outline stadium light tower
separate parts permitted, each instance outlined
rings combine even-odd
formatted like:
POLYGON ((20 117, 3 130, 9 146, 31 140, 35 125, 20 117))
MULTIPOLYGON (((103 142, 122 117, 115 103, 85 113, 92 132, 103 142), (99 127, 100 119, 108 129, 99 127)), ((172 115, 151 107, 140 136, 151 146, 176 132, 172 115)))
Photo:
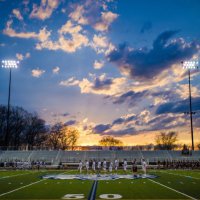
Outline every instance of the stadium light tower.
POLYGON ((7 125, 6 129, 5 142, 5 146, 7 147, 9 143, 9 138, 10 126, 9 128, 10 122, 9 124, 10 118, 10 105, 11 89, 11 85, 12 73, 12 69, 14 68, 18 68, 19 62, 20 61, 12 60, 2 60, 2 68, 6 68, 9 69, 9 85, 8 94, 7 115, 7 125))
POLYGON ((192 102, 191 87, 191 75, 190 71, 194 69, 197 69, 199 64, 199 61, 197 60, 192 60, 188 61, 184 61, 184 63, 182 60, 182 64, 183 68, 188 70, 188 77, 189 93, 189 112, 187 112, 185 113, 190 115, 191 134, 192 146, 192 150, 194 150, 194 143, 193 128, 193 114, 194 114, 196 113, 192 111, 192 102))

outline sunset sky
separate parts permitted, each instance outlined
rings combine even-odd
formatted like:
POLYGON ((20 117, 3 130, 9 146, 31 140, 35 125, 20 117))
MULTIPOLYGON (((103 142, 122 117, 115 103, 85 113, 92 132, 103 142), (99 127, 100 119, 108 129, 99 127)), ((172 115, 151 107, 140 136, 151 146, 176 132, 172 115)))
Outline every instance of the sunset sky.
MULTIPOLYGON (((154 143, 154 137, 157 132, 174 130, 179 133, 179 142, 190 144, 190 126, 189 116, 182 113, 189 111, 188 90, 188 71, 182 68, 181 61, 193 59, 198 60, 200 52, 200 0, 78 0, 0 0, 0 60, 9 59, 15 59, 20 61, 19 68, 12 70, 12 86, 11 105, 20 106, 31 112, 36 112, 50 124, 62 121, 68 125, 77 127, 81 134, 79 141, 79 145, 88 145, 97 144, 102 135, 112 135, 122 140, 125 145, 130 145, 154 143)), ((195 143, 200 142, 200 78, 200 71, 195 69, 191 72, 192 80, 192 94, 193 110, 197 112, 194 118, 195 143)), ((7 104, 9 70, 0 67, 0 104, 7 104)))

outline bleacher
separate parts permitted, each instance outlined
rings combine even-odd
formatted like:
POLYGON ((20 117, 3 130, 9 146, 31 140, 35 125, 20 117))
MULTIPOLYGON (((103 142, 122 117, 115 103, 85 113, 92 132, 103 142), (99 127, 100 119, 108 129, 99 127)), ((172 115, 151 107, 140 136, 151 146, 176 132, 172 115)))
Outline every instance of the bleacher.
POLYGON ((10 151, 2 151, 2 153, 0 155, 0 161, 9 161, 18 160, 22 161, 26 161, 30 160, 28 159, 31 153, 31 151, 17 151, 14 150, 10 151))
POLYGON ((57 156, 59 151, 55 150, 56 151, 40 150, 36 150, 32 151, 29 159, 31 160, 29 161, 40 161, 40 160, 51 163, 51 164, 55 163, 56 159, 57 156))
POLYGON ((172 158, 168 151, 166 150, 158 150, 156 151, 142 151, 142 154, 144 158, 150 162, 157 162, 158 160, 160 161, 167 160, 171 160, 172 158))
POLYGON ((61 154, 60 162, 71 163, 79 162, 79 160, 83 160, 83 159, 85 160, 86 159, 85 152, 86 151, 62 151, 61 154))
POLYGON ((26 151, 9 150, 5 151, 0 151, 0 162, 9 161, 13 161, 17 160, 24 161, 43 161, 47 162, 51 164, 57 164, 61 162, 64 163, 78 163, 81 159, 82 161, 89 160, 93 160, 93 159, 102 161, 104 159, 109 160, 113 160, 116 158, 120 160, 127 159, 128 161, 132 161, 134 159, 140 160, 142 157, 150 162, 154 162, 166 160, 200 160, 200 151, 193 151, 191 155, 182 155, 181 151, 171 151, 163 150, 151 151, 129 150, 99 150, 77 151, 73 151, 51 150, 38 150, 26 151))

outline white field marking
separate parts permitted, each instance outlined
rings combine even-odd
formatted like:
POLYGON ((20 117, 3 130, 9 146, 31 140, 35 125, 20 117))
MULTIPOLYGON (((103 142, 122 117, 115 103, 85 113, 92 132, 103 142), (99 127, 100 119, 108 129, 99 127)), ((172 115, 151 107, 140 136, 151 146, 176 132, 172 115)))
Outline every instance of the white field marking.
POLYGON ((150 181, 164 187, 175 192, 180 194, 191 199, 196 200, 197 200, 197 199, 193 197, 179 191, 165 185, 151 179, 147 179, 150 181))
MULTIPOLYGON (((30 171, 32 172, 22 173, 18 174, 9 176, 0 177, 0 181, 2 179, 13 177, 20 176, 24 175, 37 173, 40 172, 46 172, 48 171, 30 171)), ((49 170, 48 172, 53 171, 55 170, 49 170)))
POLYGON ((181 175, 179 174, 166 172, 163 171, 159 171, 157 172, 164 173, 172 175, 184 177, 193 179, 200 180, 200 178, 193 177, 191 176, 181 175))
MULTIPOLYGON (((41 182, 46 180, 47 179, 44 179, 37 181, 29 184, 15 189, 5 193, 0 194, 0 198, 2 196, 5 196, 6 195, 14 192, 22 189, 30 186, 41 182)), ((62 174, 66 173, 64 172, 65 173, 60 173, 62 174)))
POLYGON ((3 179, 13 177, 25 175, 34 173, 36 172, 28 172, 30 173, 25 173, 19 174, 8 176, 1 177, 0 180, 3 179))
POLYGON ((5 193, 0 194, 0 198, 2 196, 5 196, 6 195, 14 192, 22 189, 30 186, 36 184, 45 180, 44 178, 43 180, 37 181, 27 185, 20 187, 5 193))

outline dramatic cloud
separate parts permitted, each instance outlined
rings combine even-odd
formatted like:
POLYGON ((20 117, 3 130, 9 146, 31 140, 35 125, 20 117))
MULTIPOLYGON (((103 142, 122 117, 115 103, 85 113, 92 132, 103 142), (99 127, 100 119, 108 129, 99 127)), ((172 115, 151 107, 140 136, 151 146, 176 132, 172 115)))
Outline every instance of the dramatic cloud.
POLYGON ((85 10, 83 5, 77 5, 77 6, 74 11, 69 14, 69 17, 73 20, 80 24, 84 24, 82 25, 88 24, 88 20, 87 18, 83 16, 86 11, 87 10, 85 10))
POLYGON ((130 135, 134 135, 138 134, 135 129, 134 127, 129 127, 131 128, 127 128, 120 130, 112 130, 108 131, 105 133, 103 134, 117 136, 130 135))
POLYGON ((50 17, 55 9, 57 8, 59 4, 59 0, 41 0, 40 6, 39 6, 35 4, 33 4, 33 9, 30 15, 30 18, 37 18, 41 20, 44 20, 50 17))
POLYGON ((51 34, 50 32, 45 29, 47 28, 43 28, 38 32, 40 33, 32 32, 16 32, 11 26, 13 22, 11 21, 13 20, 11 20, 7 22, 6 27, 3 31, 4 34, 9 36, 10 37, 14 37, 27 39, 32 38, 32 39, 36 39, 42 42, 47 40, 51 34))
MULTIPOLYGON (((57 51, 55 50, 60 50, 64 51, 68 53, 74 53, 79 49, 83 47, 89 46, 94 49, 98 53, 103 53, 107 55, 109 53, 115 48, 108 40, 104 32, 103 35, 94 35, 93 39, 89 43, 88 33, 85 28, 85 25, 92 27, 102 31, 108 30, 112 22, 116 19, 118 15, 108 10, 106 5, 110 3, 110 1, 104 0, 100 2, 88 0, 77 2, 69 2, 69 13, 67 22, 59 29, 56 30, 57 37, 54 37, 54 33, 51 34, 52 31, 47 31, 45 27, 41 29, 38 33, 32 31, 28 32, 20 32, 12 28, 12 20, 8 21, 6 28, 3 31, 3 33, 11 37, 26 38, 26 39, 30 38, 35 39, 39 41, 35 47, 38 50, 47 49, 57 51)), ((40 5, 33 4, 33 8, 29 18, 37 18, 43 20, 50 18, 54 10, 58 8, 60 2, 57 0, 41 0, 40 5)), ((21 20, 20 11, 16 9, 12 12, 21 20)))
MULTIPOLYGON (((130 107, 137 106, 141 104, 141 102, 145 101, 145 105, 147 103, 151 106, 148 106, 152 108, 161 104, 163 104, 171 101, 171 102, 179 100, 184 100, 182 99, 188 98, 188 85, 182 84, 184 85, 174 84, 173 87, 177 88, 173 90, 166 88, 161 87, 153 88, 149 87, 151 88, 146 89, 136 92, 132 90, 129 91, 121 94, 122 95, 114 96, 110 97, 114 104, 120 104, 127 103, 130 107)), ((194 95, 192 96, 196 97, 199 96, 198 88, 194 87, 192 88, 194 95)))
POLYGON ((97 77, 95 80, 93 85, 93 89, 98 90, 103 90, 106 89, 104 90, 111 88, 109 87, 113 84, 113 80, 110 78, 101 78, 97 77))
POLYGON ((134 105, 138 103, 139 102, 141 101, 139 100, 148 94, 148 91, 144 90, 146 91, 140 92, 129 91, 116 98, 113 103, 116 104, 121 104, 125 102, 128 102, 130 106, 131 105, 134 105))
POLYGON ((101 76, 97 77, 95 75, 93 76, 91 81, 86 78, 80 81, 75 79, 76 78, 72 77, 65 81, 61 81, 60 84, 60 85, 69 87, 70 86, 79 86, 81 90, 81 93, 89 93, 103 95, 115 95, 123 91, 126 84, 126 80, 124 77, 118 78, 110 78, 105 76, 107 75, 103 74, 101 76))
MULTIPOLYGON (((175 92, 179 95, 181 99, 187 99, 189 94, 189 91, 188 84, 179 84, 177 87, 175 92)), ((197 87, 193 86, 191 86, 192 96, 195 97, 199 97, 200 95, 199 89, 197 87)))
POLYGON ((188 43, 181 38, 175 39, 169 39, 177 33, 177 31, 167 31, 162 33, 157 37, 153 43, 152 49, 148 50, 146 48, 138 49, 133 49, 129 48, 126 44, 121 45, 107 56, 111 63, 112 62, 116 63, 122 73, 127 75, 132 78, 137 79, 142 81, 152 79, 163 72, 165 70, 171 68, 173 64, 179 63, 183 60, 192 58, 199 50, 198 44, 195 42, 190 42, 188 43))
POLYGON ((111 125, 107 124, 108 125, 101 124, 96 126, 95 126, 93 130, 95 134, 96 132, 97 134, 105 132, 105 131, 110 129, 111 127, 111 125))
POLYGON ((73 22, 69 20, 58 30, 59 36, 59 37, 58 41, 56 41, 46 40, 36 45, 36 49, 40 50, 44 48, 52 50, 62 50, 69 53, 72 53, 79 49, 83 46, 88 46, 88 37, 81 33, 82 29, 83 28, 79 25, 76 25, 72 23, 73 22))
POLYGON ((131 114, 133 115, 127 115, 114 120, 112 123, 112 125, 120 124, 127 123, 129 122, 137 119, 135 114, 131 114))
POLYGON ((89 25, 95 29, 97 31, 104 32, 109 30, 111 24, 117 19, 118 15, 118 14, 111 12, 113 11, 108 11, 108 3, 109 5, 112 1, 103 0, 99 1, 95 1, 87 0, 82 1, 80 0, 79 3, 72 3, 71 6, 73 10, 71 11, 69 15, 70 19, 74 21, 79 24, 85 25, 89 25))
MULTIPOLYGON (((171 113, 181 113, 188 112, 189 110, 189 100, 187 99, 185 100, 183 100, 175 102, 171 102, 162 104, 157 108, 156 113, 156 114, 171 113)), ((199 111, 200 109, 200 97, 197 97, 192 99, 192 105, 193 111, 199 111)))
POLYGON ((13 9, 12 13, 13 13, 16 18, 21 21, 23 20, 23 17, 20 12, 19 9, 13 9))
POLYGON ((136 123, 134 122, 137 120, 137 116, 134 114, 130 114, 123 116, 114 120, 111 124, 99 124, 93 127, 94 134, 95 133, 105 135, 113 135, 117 136, 122 135, 129 135, 136 134, 136 129, 133 127, 135 126, 132 122, 136 123))
POLYGON ((137 114, 132 114, 126 115, 116 119, 110 124, 99 124, 93 127, 93 132, 102 135, 112 135, 116 136, 131 135, 135 135, 150 131, 154 131, 169 130, 173 128, 177 128, 178 127, 187 125, 187 121, 183 116, 183 114, 172 114, 168 113, 155 116, 151 114, 148 110, 143 110, 142 112, 136 115, 137 114))
POLYGON ((44 72, 46 71, 38 68, 37 69, 33 69, 32 72, 32 76, 38 78, 42 76, 42 74, 46 73, 44 72))
POLYGON ((90 45, 97 53, 98 54, 103 53, 107 55, 108 54, 112 51, 113 51, 115 47, 114 46, 111 42, 109 42, 107 37, 104 35, 100 35, 102 34, 96 35, 96 33, 93 37, 92 42, 91 41, 90 45))
POLYGON ((148 128, 146 128, 146 131, 152 131, 163 130, 171 129, 179 127, 184 126, 187 124, 187 120, 183 117, 183 114, 178 114, 178 113, 176 114, 165 114, 154 117, 149 120, 147 124, 148 126, 148 128))

